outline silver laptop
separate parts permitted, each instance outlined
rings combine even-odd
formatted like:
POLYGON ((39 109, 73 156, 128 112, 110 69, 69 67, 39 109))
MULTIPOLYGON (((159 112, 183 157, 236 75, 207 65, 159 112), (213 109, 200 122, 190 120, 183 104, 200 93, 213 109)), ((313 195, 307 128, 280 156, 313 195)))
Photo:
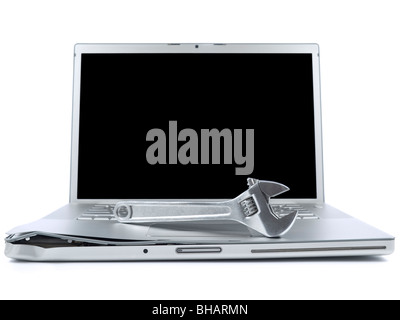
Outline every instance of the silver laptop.
POLYGON ((70 203, 40 220, 14 228, 7 233, 5 253, 9 258, 39 261, 183 260, 198 259, 256 259, 329 256, 381 255, 393 253, 395 238, 326 204, 324 200, 319 61, 319 48, 317 44, 201 44, 76 44, 74 54, 74 71, 70 203), (248 177, 279 182, 289 187, 288 191, 270 200, 275 213, 284 216, 288 211, 296 210, 298 215, 291 229, 282 236, 269 238, 255 234, 244 225, 235 223, 189 222, 137 224, 122 223, 115 219, 113 208, 117 202, 126 200, 161 201, 219 201, 234 198, 248 188, 246 182, 248 177))

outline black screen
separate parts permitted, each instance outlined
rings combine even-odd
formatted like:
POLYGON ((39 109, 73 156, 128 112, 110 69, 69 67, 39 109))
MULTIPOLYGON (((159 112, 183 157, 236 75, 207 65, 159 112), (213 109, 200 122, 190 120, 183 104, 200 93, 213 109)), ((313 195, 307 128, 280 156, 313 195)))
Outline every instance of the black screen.
POLYGON ((246 177, 281 182, 291 189, 280 198, 316 198, 316 182, 313 99, 312 54, 82 54, 78 170, 78 199, 233 198, 247 189, 246 177))

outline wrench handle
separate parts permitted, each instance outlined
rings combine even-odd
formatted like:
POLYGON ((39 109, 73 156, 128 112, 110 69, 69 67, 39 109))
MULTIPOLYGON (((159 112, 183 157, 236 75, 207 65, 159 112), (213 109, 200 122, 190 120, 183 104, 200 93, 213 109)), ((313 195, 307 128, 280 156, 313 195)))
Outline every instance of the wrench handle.
POLYGON ((180 222, 206 220, 214 219, 221 220, 228 219, 231 213, 231 208, 226 205, 219 205, 208 203, 196 203, 152 202, 147 203, 145 202, 124 201, 117 203, 114 209, 114 215, 119 222, 128 223, 136 223, 141 224, 167 222, 180 222))

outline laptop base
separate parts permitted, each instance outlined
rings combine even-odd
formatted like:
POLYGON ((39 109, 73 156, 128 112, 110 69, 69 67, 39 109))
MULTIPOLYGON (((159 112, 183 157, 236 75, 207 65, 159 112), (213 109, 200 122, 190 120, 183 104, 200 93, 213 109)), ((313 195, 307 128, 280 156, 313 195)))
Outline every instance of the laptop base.
POLYGON ((394 240, 383 240, 381 241, 367 241, 360 243, 359 241, 325 242, 278 244, 260 244, 184 245, 150 245, 128 246, 107 246, 99 245, 82 247, 64 246, 46 248, 33 245, 6 243, 5 253, 8 257, 21 260, 34 261, 124 261, 167 260, 201 260, 256 259, 297 258, 352 256, 384 255, 391 254, 394 250, 394 240))

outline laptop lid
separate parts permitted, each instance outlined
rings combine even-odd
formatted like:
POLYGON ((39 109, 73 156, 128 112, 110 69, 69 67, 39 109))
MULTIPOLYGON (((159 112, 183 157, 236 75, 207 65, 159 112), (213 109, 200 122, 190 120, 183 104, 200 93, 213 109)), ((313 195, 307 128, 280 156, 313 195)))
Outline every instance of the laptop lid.
POLYGON ((323 202, 323 182, 319 66, 319 49, 317 44, 78 44, 75 45, 70 202, 99 202, 126 199, 220 199, 233 198, 245 190, 247 177, 281 182, 291 189, 278 197, 280 202, 323 202))

